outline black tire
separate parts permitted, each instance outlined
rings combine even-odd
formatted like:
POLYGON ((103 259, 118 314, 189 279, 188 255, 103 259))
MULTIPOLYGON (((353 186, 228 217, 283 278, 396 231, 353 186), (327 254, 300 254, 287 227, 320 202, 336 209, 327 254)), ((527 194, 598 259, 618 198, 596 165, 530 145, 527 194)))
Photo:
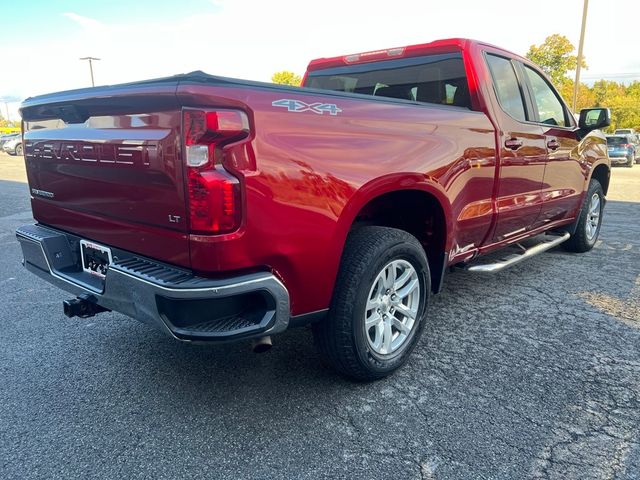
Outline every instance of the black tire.
POLYGON ((23 154, 23 148, 22 144, 18 144, 15 149, 15 155, 20 156, 24 155, 23 154))
POLYGON ((591 250, 597 241, 602 224, 604 204, 604 193, 601 185, 597 180, 591 179, 583 204, 576 222, 572 227, 575 227, 575 231, 568 241, 564 242, 565 249, 572 252, 583 253, 591 250), (598 195, 600 200, 599 207, 599 214, 597 227, 594 235, 590 238, 587 232, 587 221, 589 221, 589 211, 591 204, 591 200, 594 195, 598 195))
POLYGON ((316 345, 323 359, 342 375, 361 381, 371 381, 385 377, 401 367, 407 360, 420 337, 424 327, 430 287, 429 268, 425 251, 416 238, 404 231, 391 228, 371 226, 359 228, 350 234, 346 243, 327 319, 314 325, 313 332, 316 345), (407 261, 417 274, 420 288, 417 312, 413 326, 398 350, 388 355, 379 355, 371 347, 365 325, 366 305, 375 280, 388 264, 395 260, 407 261))

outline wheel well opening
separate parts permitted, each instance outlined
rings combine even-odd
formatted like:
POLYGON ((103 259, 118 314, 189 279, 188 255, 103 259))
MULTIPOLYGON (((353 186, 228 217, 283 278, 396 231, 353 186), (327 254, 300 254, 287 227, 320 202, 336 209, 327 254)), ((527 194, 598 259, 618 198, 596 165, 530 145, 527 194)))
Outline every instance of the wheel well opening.
POLYGON ((605 195, 607 195, 609 185, 610 177, 610 172, 609 168, 605 165, 602 164, 597 166, 594 170, 592 174, 592 178, 596 179, 601 185, 603 189, 605 195))
POLYGON ((430 267, 432 289, 435 293, 440 290, 445 259, 446 223, 443 208, 435 197, 426 192, 415 190, 404 190, 387 193, 373 199, 361 209, 352 225, 352 229, 364 226, 381 226, 401 229, 415 236, 424 247, 430 267))

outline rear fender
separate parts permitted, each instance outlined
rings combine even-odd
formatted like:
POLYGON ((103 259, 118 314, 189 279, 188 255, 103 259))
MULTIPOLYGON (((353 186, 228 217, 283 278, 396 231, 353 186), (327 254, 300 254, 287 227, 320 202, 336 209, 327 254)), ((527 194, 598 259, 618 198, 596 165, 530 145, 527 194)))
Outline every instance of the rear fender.
POLYGON ((425 192, 433 196, 440 204, 444 213, 446 228, 445 253, 451 250, 454 228, 450 202, 441 186, 424 175, 413 173, 394 173, 377 178, 363 185, 351 198, 343 210, 338 222, 335 236, 333 240, 332 251, 339 252, 336 265, 336 274, 347 237, 356 218, 361 211, 369 202, 382 195, 396 191, 413 190, 425 192))

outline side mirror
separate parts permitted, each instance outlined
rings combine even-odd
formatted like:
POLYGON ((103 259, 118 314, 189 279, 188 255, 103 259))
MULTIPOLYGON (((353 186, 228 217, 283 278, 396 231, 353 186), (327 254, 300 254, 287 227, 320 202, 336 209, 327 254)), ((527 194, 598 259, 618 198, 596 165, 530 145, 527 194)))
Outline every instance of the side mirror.
POLYGON ((611 114, 609 108, 590 108, 580 110, 579 127, 581 129, 587 131, 604 128, 611 124, 611 114))

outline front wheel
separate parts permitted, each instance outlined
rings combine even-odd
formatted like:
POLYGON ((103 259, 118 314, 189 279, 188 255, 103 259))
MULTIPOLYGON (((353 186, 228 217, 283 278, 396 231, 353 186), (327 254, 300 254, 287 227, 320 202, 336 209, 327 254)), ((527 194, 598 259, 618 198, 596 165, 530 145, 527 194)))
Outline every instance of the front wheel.
POLYGON ((15 149, 15 155, 20 156, 24 155, 23 154, 23 148, 22 144, 18 144, 15 149))
POLYGON ((591 179, 588 190, 578 217, 574 225, 575 231, 568 241, 564 243, 565 248, 570 251, 580 253, 586 252, 592 249, 596 242, 602 225, 604 202, 604 193, 601 185, 597 180, 591 179))
POLYGON ((347 240, 328 316, 324 321, 314 325, 314 338, 319 351, 328 363, 339 372, 354 379, 369 381, 385 377, 403 365, 410 355, 421 334, 425 324, 427 303, 430 289, 430 276, 426 253, 416 238, 404 231, 385 227, 362 227, 350 234, 347 240))

